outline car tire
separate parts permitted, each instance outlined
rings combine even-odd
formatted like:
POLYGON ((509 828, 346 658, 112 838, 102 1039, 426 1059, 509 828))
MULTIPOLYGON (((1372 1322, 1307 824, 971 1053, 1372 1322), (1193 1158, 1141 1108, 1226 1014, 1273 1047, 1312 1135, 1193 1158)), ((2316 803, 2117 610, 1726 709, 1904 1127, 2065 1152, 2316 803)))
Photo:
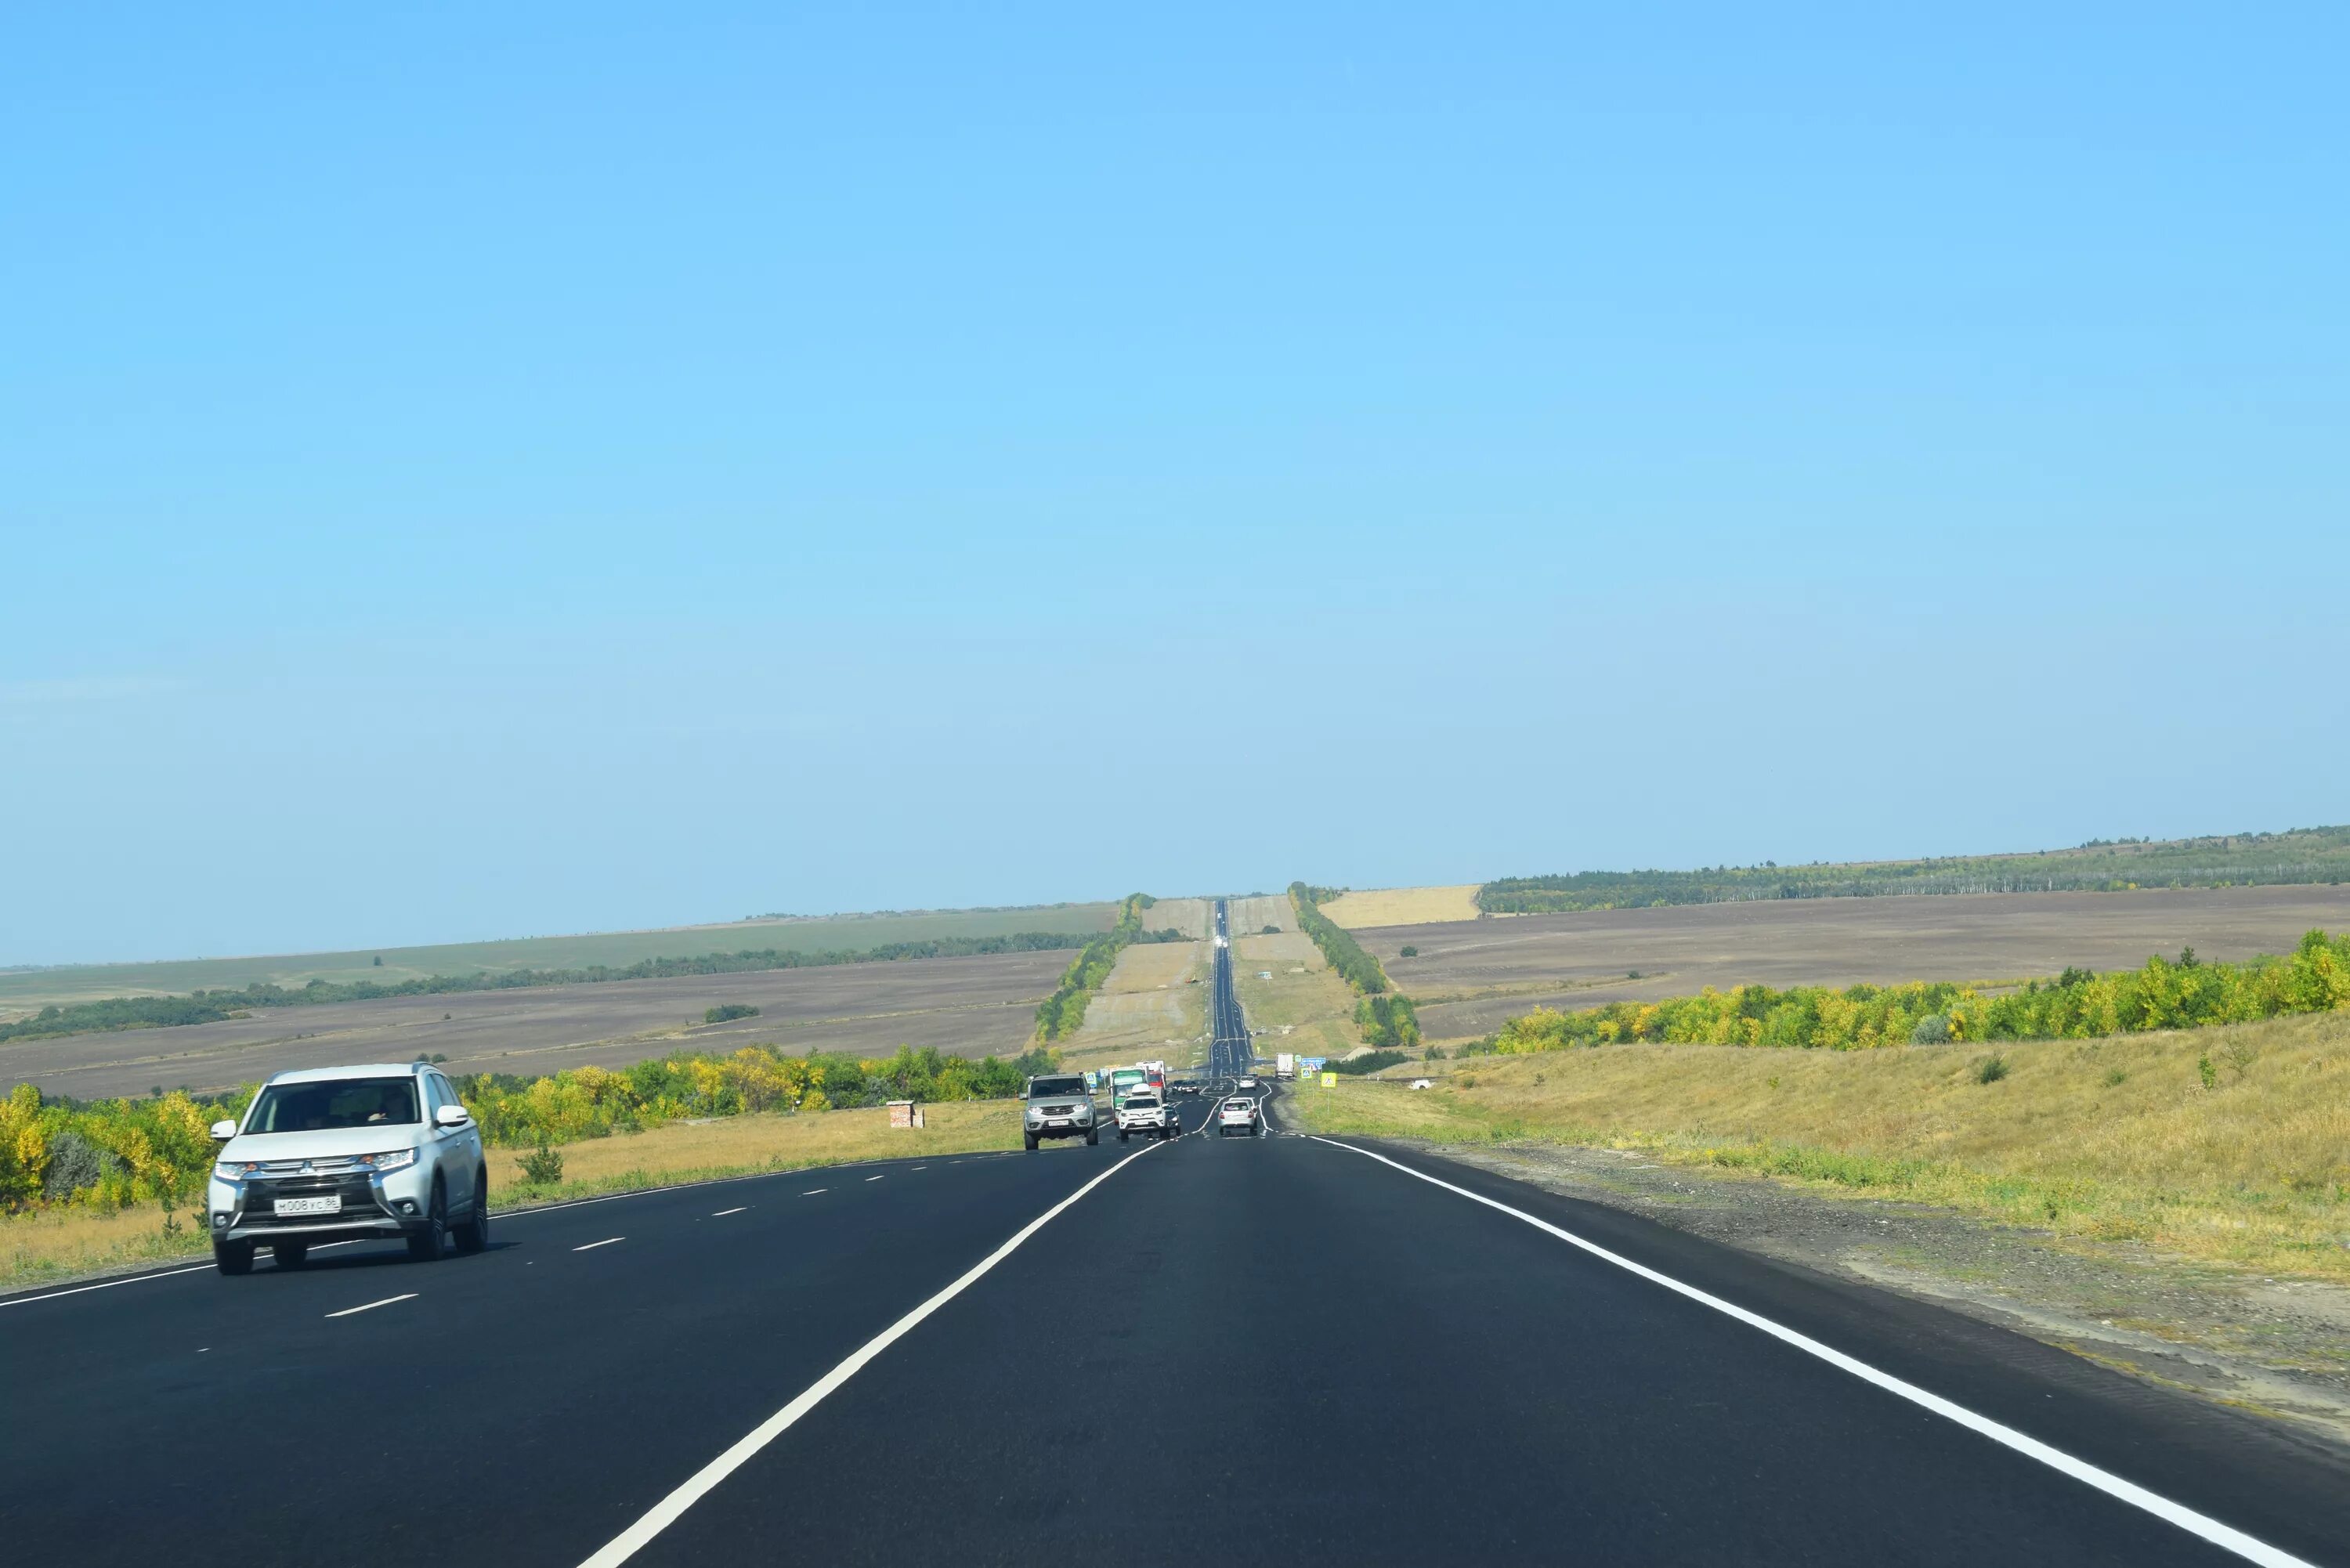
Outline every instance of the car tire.
POLYGON ((1119 1142, 1123 1144, 1128 1141, 1128 1133, 1126 1128, 1120 1127, 1118 1135, 1119 1142))
POLYGON ((286 1241, 271 1243, 271 1252, 275 1264, 280 1271, 299 1268, 305 1262, 308 1249, 308 1242, 300 1241, 286 1241))
POLYGON ((1024 1148, 1032 1153, 1039 1147, 1039 1139, 1034 1134, 1024 1134, 1024 1148))
POLYGON ((453 1228, 453 1240, 460 1253, 478 1253, 486 1248, 489 1236, 488 1180, 485 1168, 477 1173, 472 1212, 466 1222, 453 1228))
POLYGON ((436 1178, 432 1192, 428 1212, 422 1226, 409 1232, 406 1239, 409 1255, 411 1261, 421 1262, 437 1262, 442 1256, 446 1228, 446 1207, 445 1189, 436 1178))
POLYGON ((1097 1146, 1099 1141, 1099 1136, 1097 1127, 1087 1131, 1086 1137, 1086 1141, 1088 1146, 1097 1146))
POLYGON ((213 1253, 218 1272, 224 1275, 244 1275, 251 1272, 255 1259, 255 1247, 251 1241, 214 1241, 213 1253))

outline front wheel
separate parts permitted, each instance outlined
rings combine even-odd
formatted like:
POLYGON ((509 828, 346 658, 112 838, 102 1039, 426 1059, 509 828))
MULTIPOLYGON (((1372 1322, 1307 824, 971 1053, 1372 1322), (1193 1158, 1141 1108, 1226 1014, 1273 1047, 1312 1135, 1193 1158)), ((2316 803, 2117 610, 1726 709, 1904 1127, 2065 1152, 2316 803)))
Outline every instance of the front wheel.
POLYGON ((276 1267, 282 1270, 297 1268, 305 1262, 309 1243, 300 1241, 284 1241, 272 1243, 271 1251, 276 1267))
POLYGON ((1034 1134, 1024 1134, 1024 1140, 1025 1150, 1032 1152, 1035 1151, 1039 1146, 1039 1139, 1034 1134))
POLYGON ((1098 1129, 1089 1129, 1087 1134, 1086 1141, 1088 1146, 1097 1146, 1099 1141, 1098 1129))
POLYGON ((251 1241, 214 1241, 213 1252, 218 1272, 224 1275, 244 1275, 251 1272, 255 1259, 255 1247, 251 1241))
POLYGON ((429 1210, 422 1227, 409 1233, 406 1239, 409 1255, 412 1262, 426 1262, 438 1261, 442 1254, 446 1223, 446 1201, 444 1189, 436 1179, 432 1193, 429 1210))
POLYGON ((453 1239, 460 1253, 476 1253, 484 1250, 488 1242, 490 1219, 488 1210, 488 1181, 485 1169, 477 1172, 473 1208, 467 1221, 453 1228, 453 1239))
POLYGON ((1128 1141, 1128 1133, 1126 1128, 1121 1127, 1118 1134, 1118 1137, 1121 1144, 1125 1143, 1128 1141))

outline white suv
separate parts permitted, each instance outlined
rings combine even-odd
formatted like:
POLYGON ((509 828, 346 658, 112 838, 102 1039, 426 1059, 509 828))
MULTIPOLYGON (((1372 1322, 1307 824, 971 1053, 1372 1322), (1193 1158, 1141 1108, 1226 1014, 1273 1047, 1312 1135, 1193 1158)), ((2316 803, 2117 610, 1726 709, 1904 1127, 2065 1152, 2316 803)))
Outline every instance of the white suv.
POLYGON ((316 1241, 403 1236, 413 1260, 435 1261, 451 1235, 461 1251, 480 1251, 488 1239, 488 1185, 481 1133, 447 1077, 427 1063, 402 1065, 363 1065, 284 1072, 270 1077, 239 1123, 220 1121, 211 1130, 223 1142, 208 1190, 208 1214, 216 1265, 226 1275, 249 1272, 257 1245, 268 1245, 279 1268, 297 1266, 316 1241))

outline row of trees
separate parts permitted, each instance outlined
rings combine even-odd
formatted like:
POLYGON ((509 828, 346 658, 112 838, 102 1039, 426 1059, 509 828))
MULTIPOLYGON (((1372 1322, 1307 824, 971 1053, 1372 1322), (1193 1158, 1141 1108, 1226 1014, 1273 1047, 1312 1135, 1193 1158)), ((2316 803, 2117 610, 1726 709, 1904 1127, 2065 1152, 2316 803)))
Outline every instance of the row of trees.
POLYGON ((1107 978, 1124 947, 1139 942, 1170 942, 1189 940, 1181 931, 1172 929, 1145 930, 1141 914, 1158 902, 1152 896, 1137 892, 1127 897, 1110 930, 1087 941, 1063 975, 1055 992, 1037 1006, 1036 1039, 1046 1043, 1071 1038, 1081 1025, 1091 996, 1107 978))
MULTIPOLYGON (((566 1142, 641 1129, 674 1120, 764 1111, 811 1113, 910 1098, 931 1103, 1018 1096, 1029 1076, 1054 1070, 1058 1057, 1045 1050, 975 1061, 904 1046, 886 1059, 814 1051, 797 1057, 755 1044, 725 1055, 689 1051, 618 1069, 585 1066, 532 1078, 504 1075, 462 1075, 453 1080, 490 1144, 507 1147, 566 1142)), ((19 1085, 0 1104, 0 1211, 78 1204, 110 1210, 140 1202, 192 1206, 199 1203, 216 1147, 208 1132, 213 1121, 241 1117, 258 1085, 212 1099, 176 1092, 151 1098, 83 1102, 43 1096, 31 1085, 19 1085)))
POLYGON ((2241 963, 2197 961, 2190 949, 2174 961, 2154 956, 2140 969, 2098 973, 2078 969, 1997 996, 1947 983, 1787 989, 1752 985, 1648 1002, 1619 1002, 1570 1012, 1544 1008, 1512 1020, 1485 1046, 1511 1054, 1637 1042, 1845 1049, 1957 1042, 2078 1038, 2252 1021, 2350 1007, 2350 932, 2337 938, 2313 929, 2288 956, 2262 956, 2241 963))
POLYGON ((761 950, 676 958, 658 957, 629 965, 515 971, 417 978, 394 983, 368 981, 337 983, 316 979, 297 989, 260 982, 242 989, 198 991, 185 996, 114 998, 44 1008, 30 1017, 0 1026, 0 1042, 74 1033, 211 1023, 266 1008, 546 986, 1069 949, 1084 943, 1080 935, 1065 932, 1022 932, 982 937, 952 937, 885 944, 866 950, 761 950))
POLYGON ((1301 929, 1310 936, 1331 966, 1358 996, 1355 1019, 1365 1043, 1387 1051, 1418 1046, 1421 1037, 1412 1001, 1395 990, 1378 961, 1347 931, 1325 916, 1317 907, 1320 896, 1330 891, 1298 881, 1288 889, 1301 929))
POLYGON ((1475 898, 1481 909, 1494 914, 1559 912, 1759 899, 1990 892, 2116 891, 2139 888, 2338 883, 2350 877, 2350 826, 2158 842, 2142 840, 2093 841, 2072 849, 1892 862, 1706 867, 1690 871, 1597 871, 1503 878, 1483 885, 1475 898))

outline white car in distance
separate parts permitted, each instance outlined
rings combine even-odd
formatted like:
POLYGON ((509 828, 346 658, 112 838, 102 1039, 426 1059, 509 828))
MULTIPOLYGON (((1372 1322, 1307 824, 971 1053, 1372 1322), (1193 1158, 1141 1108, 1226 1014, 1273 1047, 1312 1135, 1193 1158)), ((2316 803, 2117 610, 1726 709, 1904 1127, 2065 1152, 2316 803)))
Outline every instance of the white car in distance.
POLYGON ((1261 1118, 1257 1102, 1253 1098, 1236 1096, 1222 1102, 1218 1108, 1216 1119, 1219 1137, 1230 1136, 1236 1131, 1253 1137, 1261 1130, 1261 1118))

